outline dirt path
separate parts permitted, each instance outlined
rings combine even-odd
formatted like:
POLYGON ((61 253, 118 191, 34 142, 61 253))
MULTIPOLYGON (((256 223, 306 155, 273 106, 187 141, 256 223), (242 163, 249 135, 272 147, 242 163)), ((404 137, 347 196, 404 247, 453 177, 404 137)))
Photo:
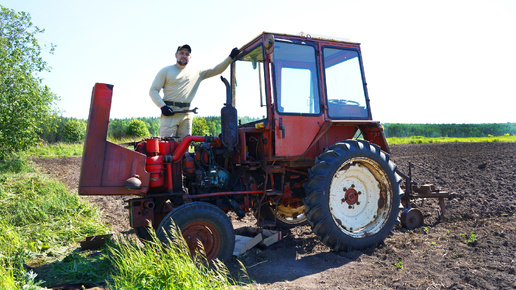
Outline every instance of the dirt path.
MULTIPOLYGON (((443 144, 391 145, 391 157, 403 172, 407 172, 408 161, 415 163, 427 169, 416 169, 414 174, 419 183, 435 183, 453 194, 446 202, 447 221, 438 222, 438 205, 434 199, 419 205, 424 213, 425 223, 424 227, 409 231, 398 226, 394 230, 394 234, 386 239, 385 244, 373 249, 343 253, 331 252, 314 236, 308 226, 283 232, 283 240, 267 248, 255 248, 239 258, 246 267, 250 276, 255 282, 254 289, 480 289, 512 289, 516 288, 516 208, 516 143, 454 143, 443 144), (475 242, 465 243, 468 238, 476 238, 475 242)), ((77 192, 81 158, 34 160, 41 170, 63 181, 73 192, 77 192)), ((130 231, 124 197, 87 197, 102 209, 107 220, 113 227, 113 231, 124 232, 130 231)), ((242 222, 235 221, 235 227, 253 221, 249 219, 242 222)), ((233 269, 238 268, 236 257, 229 266, 233 269)))

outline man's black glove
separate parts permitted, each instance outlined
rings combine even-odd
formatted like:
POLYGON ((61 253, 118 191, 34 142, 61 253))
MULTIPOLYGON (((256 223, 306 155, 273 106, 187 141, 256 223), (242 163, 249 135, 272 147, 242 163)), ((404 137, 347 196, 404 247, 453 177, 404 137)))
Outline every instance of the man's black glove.
POLYGON ((232 58, 230 59, 234 59, 239 53, 239 52, 238 48, 234 47, 236 48, 233 48, 229 56, 232 58))
POLYGON ((171 116, 175 113, 174 112, 171 108, 166 105, 162 107, 161 106, 161 111, 164 116, 171 116))

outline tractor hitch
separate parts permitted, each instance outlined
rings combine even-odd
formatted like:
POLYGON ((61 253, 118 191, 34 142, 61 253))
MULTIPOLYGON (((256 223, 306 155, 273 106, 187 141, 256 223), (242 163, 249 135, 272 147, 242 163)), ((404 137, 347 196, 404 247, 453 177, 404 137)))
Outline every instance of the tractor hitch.
POLYGON ((440 211, 440 218, 445 219, 445 208, 444 199, 450 197, 450 194, 446 191, 439 190, 432 184, 425 184, 421 185, 414 181, 412 175, 412 168, 417 167, 427 171, 429 170, 419 165, 409 162, 409 171, 407 175, 398 170, 396 171, 406 182, 405 194, 401 199, 404 209, 401 216, 401 224, 408 229, 413 229, 423 225, 423 216, 420 210, 416 208, 412 208, 411 200, 433 198, 439 199, 438 200, 440 211))

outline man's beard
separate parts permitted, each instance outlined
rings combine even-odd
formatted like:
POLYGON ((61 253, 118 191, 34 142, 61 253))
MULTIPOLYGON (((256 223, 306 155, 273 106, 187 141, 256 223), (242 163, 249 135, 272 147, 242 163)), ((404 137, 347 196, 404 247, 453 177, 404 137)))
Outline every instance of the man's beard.
POLYGON ((188 61, 186 60, 179 60, 178 58, 177 63, 182 66, 186 66, 188 63, 188 61))

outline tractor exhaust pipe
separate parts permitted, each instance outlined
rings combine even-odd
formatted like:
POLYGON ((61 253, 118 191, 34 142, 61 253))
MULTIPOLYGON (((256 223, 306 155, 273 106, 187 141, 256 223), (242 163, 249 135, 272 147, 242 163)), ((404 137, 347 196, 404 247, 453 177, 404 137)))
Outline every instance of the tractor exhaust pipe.
POLYGON ((226 101, 225 105, 221 110, 221 115, 222 143, 226 146, 231 150, 232 150, 237 146, 238 142, 238 133, 237 112, 236 108, 232 105, 232 99, 231 88, 228 80, 221 76, 221 81, 225 84, 226 88, 226 101))

